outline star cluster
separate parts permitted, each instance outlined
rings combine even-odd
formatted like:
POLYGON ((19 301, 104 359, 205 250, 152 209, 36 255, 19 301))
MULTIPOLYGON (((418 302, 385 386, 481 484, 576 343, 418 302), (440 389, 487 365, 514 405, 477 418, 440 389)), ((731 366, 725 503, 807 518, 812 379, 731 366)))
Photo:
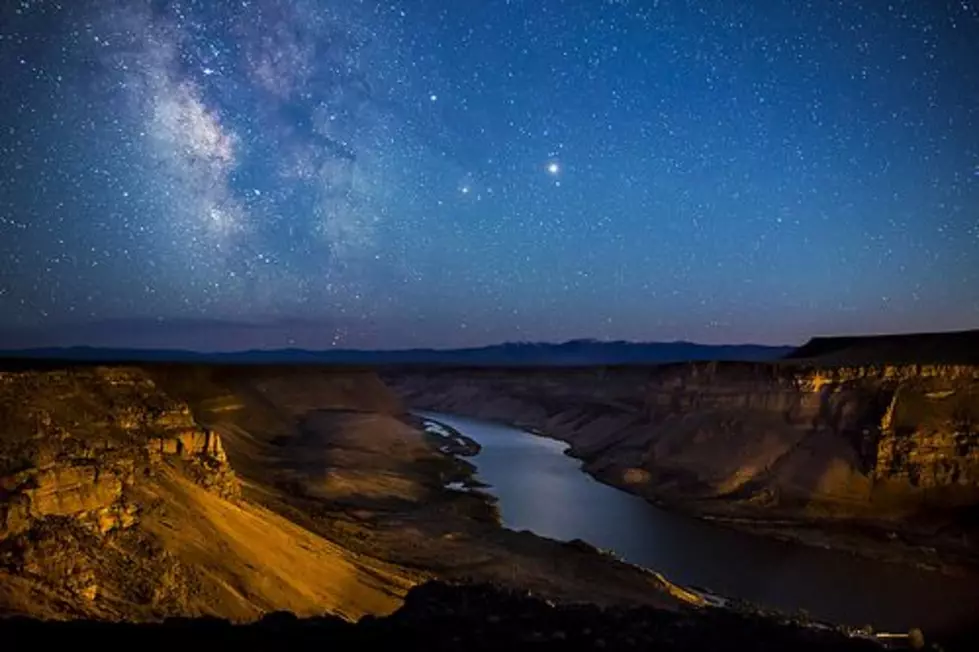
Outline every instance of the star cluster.
POLYGON ((734 2, 677 0, 397 2, 310 0, 134 0, 74 1, 22 0, 0 10, 0 327, 23 328, 120 320, 216 320, 283 325, 269 345, 293 344, 287 324, 319 324, 308 344, 379 347, 467 345, 502 340, 601 338, 795 342, 814 334, 959 328, 979 326, 979 10, 973 2, 734 2))

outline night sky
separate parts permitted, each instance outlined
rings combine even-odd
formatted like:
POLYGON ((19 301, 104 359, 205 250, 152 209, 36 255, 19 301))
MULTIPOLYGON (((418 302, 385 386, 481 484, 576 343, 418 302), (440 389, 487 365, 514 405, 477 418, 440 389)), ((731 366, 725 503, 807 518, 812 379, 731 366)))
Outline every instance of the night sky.
POLYGON ((2 2, 0 21, 0 328, 83 333, 80 324, 93 323, 127 345, 126 324, 181 325, 182 345, 206 347, 262 345, 370 347, 461 346, 508 340, 612 339, 795 343, 817 334, 943 330, 979 326, 979 3, 941 1, 534 0, 370 2, 279 0, 205 1, 2 2), (207 325, 209 340, 194 340, 195 323, 207 325), (252 324, 223 334, 214 323, 252 324))

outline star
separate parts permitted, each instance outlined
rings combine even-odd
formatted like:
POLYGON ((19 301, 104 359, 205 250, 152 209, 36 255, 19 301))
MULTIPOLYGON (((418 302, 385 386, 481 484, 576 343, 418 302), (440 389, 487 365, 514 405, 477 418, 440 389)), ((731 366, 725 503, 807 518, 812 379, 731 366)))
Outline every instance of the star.
MULTIPOLYGON (((418 11, 383 2, 385 16, 353 3, 280 0, 273 2, 23 2, 2 19, 0 125, 0 327, 74 323, 76 309, 93 319, 136 316, 258 320, 321 320, 329 326, 310 346, 329 345, 335 328, 346 347, 450 346, 528 337, 544 340, 577 337, 749 339, 798 344, 830 324, 844 331, 954 329, 977 323, 979 272, 979 114, 963 89, 979 88, 974 48, 941 45, 979 43, 979 23, 953 2, 954 22, 923 2, 868 14, 859 3, 787 3, 769 19, 727 2, 693 21, 683 3, 607 0, 555 18, 547 2, 473 16, 466 4, 417 0, 418 11), (760 68, 746 71, 739 56, 742 40, 757 50, 760 68), (888 39, 851 43, 856 24, 864 34, 886 29, 888 39), (787 40, 780 20, 792 16, 799 26, 787 40), (889 298, 886 315, 878 307, 882 288, 889 298), (923 165, 895 165, 909 156, 923 165)), ((262 346, 284 345, 286 339, 261 337, 262 346)))

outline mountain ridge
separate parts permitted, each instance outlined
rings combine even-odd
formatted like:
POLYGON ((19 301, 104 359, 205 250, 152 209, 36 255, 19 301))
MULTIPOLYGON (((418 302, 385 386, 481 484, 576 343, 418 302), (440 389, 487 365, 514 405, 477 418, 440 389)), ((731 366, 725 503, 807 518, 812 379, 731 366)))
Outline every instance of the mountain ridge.
POLYGON ((776 360, 794 351, 796 347, 747 344, 725 345, 709 345, 683 341, 659 342, 602 341, 590 339, 577 339, 558 343, 536 342, 509 342, 487 346, 448 349, 418 348, 390 350, 360 349, 312 349, 300 348, 248 349, 226 352, 209 352, 167 348, 114 348, 85 346, 24 348, 0 350, 0 358, 8 359, 85 361, 94 362, 206 362, 244 364, 254 363, 331 364, 440 364, 453 365, 476 364, 492 366, 622 364, 646 364, 708 360, 765 361, 776 360))

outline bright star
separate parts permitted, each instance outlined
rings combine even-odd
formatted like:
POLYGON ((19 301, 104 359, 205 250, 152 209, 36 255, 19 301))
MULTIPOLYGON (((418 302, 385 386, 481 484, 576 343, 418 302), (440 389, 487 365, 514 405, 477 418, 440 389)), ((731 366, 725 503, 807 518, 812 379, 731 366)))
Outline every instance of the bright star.
POLYGON ((430 101, 433 102, 437 101, 438 97, 437 95, 433 93, 429 97, 430 101))
POLYGON ((470 192, 470 188, 468 186, 464 186, 460 189, 463 194, 467 194, 470 192))
POLYGON ((560 171, 560 165, 555 161, 551 161, 547 166, 547 171, 552 175, 557 175, 560 171))

